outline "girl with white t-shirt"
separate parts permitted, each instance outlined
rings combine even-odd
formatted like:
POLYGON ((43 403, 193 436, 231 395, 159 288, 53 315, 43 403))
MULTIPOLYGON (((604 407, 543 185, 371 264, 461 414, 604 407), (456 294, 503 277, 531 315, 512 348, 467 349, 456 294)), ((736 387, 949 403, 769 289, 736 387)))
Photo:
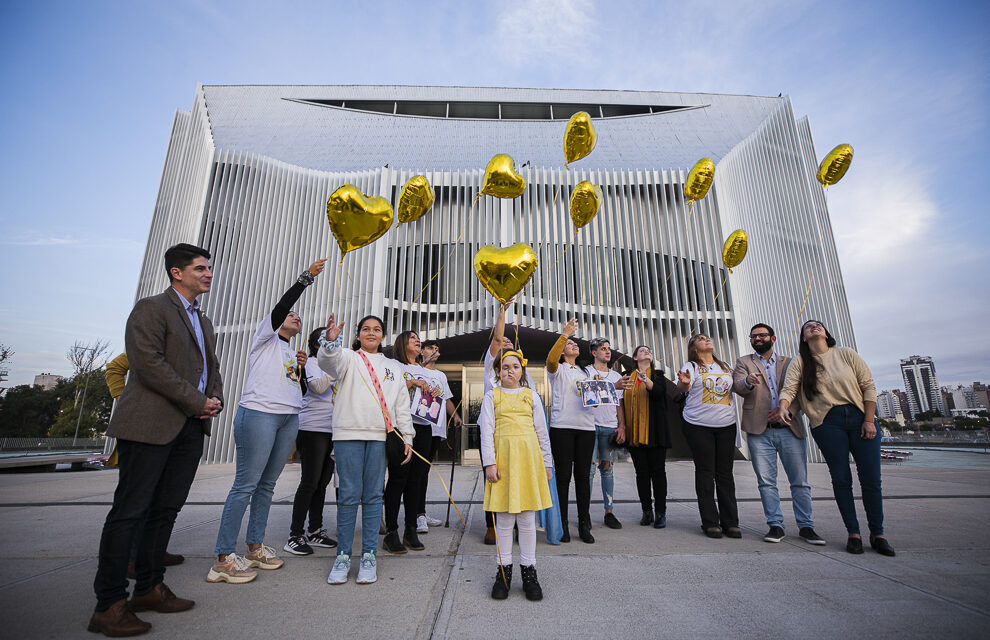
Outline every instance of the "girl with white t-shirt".
POLYGON ((562 333, 548 355, 546 365, 552 392, 552 402, 550 428, 550 439, 553 456, 562 526, 561 542, 570 542, 567 519, 569 487, 573 471, 578 514, 578 531, 580 539, 587 543, 595 542, 591 532, 590 503, 590 470, 594 450, 596 433, 594 408, 584 406, 578 382, 590 381, 594 375, 587 366, 578 366, 579 346, 569 337, 576 331, 577 321, 571 318, 564 327, 562 333))
POLYGON ((305 351, 292 351, 288 341, 301 330, 301 318, 290 310, 305 289, 324 268, 325 259, 313 263, 261 321, 252 339, 247 380, 240 398, 233 431, 236 447, 236 468, 234 481, 225 502, 215 548, 216 560, 207 577, 208 582, 246 583, 258 576, 253 568, 272 570, 280 568, 284 563, 271 547, 263 544, 274 487, 290 453, 298 431, 298 415, 303 403, 305 380, 299 378, 307 359, 305 351), (249 503, 250 512, 246 534, 247 552, 243 559, 234 553, 242 521, 249 503))
POLYGON ((332 427, 334 391, 333 379, 320 368, 316 360, 319 347, 319 340, 325 329, 321 327, 311 332, 308 340, 309 356, 305 368, 308 391, 303 397, 303 405, 299 415, 299 428, 296 440, 296 449, 299 454, 301 465, 300 482, 294 497, 289 539, 284 546, 284 550, 295 555, 311 555, 314 547, 331 548, 337 545, 323 528, 323 512, 327 488, 333 476, 334 462, 331 456, 333 449, 332 427), (309 520, 308 533, 304 532, 304 523, 308 514, 309 520))
POLYGON ((732 388, 733 384, 732 368, 715 356, 711 339, 702 333, 690 338, 687 345, 689 360, 678 373, 678 390, 688 394, 683 411, 683 430, 694 459, 696 491, 703 530, 708 537, 720 538, 724 535, 731 538, 741 538, 732 469, 737 439, 736 412, 733 402, 732 388))
MULTIPOLYGON (((404 379, 402 364, 380 353, 385 330, 384 322, 376 316, 367 316, 358 323, 356 339, 349 350, 344 348, 341 338, 344 323, 336 324, 332 313, 318 355, 319 366, 336 380, 337 390, 334 405, 334 439, 336 466, 339 479, 337 519, 338 553, 327 581, 331 584, 347 583, 358 504, 362 506, 362 554, 357 577, 357 583, 371 583, 377 580, 376 554, 386 467, 386 440, 411 441, 414 435, 409 410, 409 396, 404 379)), ((409 444, 403 444, 404 464, 408 464, 413 452, 409 444)))

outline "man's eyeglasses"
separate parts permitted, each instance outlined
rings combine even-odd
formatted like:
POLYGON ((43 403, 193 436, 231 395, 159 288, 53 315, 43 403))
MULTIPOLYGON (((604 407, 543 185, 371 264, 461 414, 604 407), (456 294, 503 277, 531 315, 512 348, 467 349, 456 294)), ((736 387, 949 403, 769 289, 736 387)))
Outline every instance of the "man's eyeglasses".
POLYGON ((771 334, 767 333, 758 333, 756 334, 751 334, 749 339, 769 338, 771 334))

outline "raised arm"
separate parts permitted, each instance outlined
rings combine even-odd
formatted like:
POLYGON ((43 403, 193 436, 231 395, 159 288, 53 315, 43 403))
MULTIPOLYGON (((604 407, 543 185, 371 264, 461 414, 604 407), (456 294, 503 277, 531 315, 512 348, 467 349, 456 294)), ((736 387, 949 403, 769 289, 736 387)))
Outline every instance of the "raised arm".
POLYGON ((546 366, 548 373, 555 374, 558 368, 559 360, 563 352, 566 345, 567 341, 576 330, 577 326, 577 320, 572 318, 565 325, 561 335, 557 340, 551 349, 547 357, 546 366))
POLYGON ((489 352, 492 357, 496 357, 502 347, 502 343, 504 336, 506 306, 502 304, 497 321, 493 330, 491 344, 490 342, 489 352))
POLYGON ((299 298, 306 287, 313 283, 315 277, 321 273, 325 266, 326 258, 313 262, 308 269, 301 274, 297 280, 283 295, 273 308, 271 314, 271 323, 273 331, 278 331, 288 315, 293 305, 299 298))

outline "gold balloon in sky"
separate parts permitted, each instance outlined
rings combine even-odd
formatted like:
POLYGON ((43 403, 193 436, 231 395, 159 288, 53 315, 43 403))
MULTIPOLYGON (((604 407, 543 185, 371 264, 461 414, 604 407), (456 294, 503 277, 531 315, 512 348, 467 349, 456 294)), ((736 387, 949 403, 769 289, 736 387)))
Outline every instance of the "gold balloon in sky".
POLYGON ((853 148, 848 144, 840 144, 827 154, 820 163, 816 176, 817 180, 826 188, 831 185, 837 183, 845 174, 851 164, 853 153, 853 148))
POLYGON ((574 114, 570 119, 565 130, 564 141, 565 166, 589 155, 595 147, 597 140, 597 135, 591 123, 591 117, 587 112, 581 111, 574 114))
POLYGON ((341 250, 341 260, 347 252, 367 245, 380 237, 391 227, 394 217, 392 207, 385 198, 364 196, 354 185, 345 184, 332 193, 327 202, 327 215, 331 231, 337 240, 341 250))
POLYGON ((712 160, 706 157, 699 160, 691 170, 684 184, 684 195, 689 201, 697 201, 703 199, 707 194, 712 185, 714 176, 715 166, 712 160))
POLYGON ((396 214, 400 223, 405 223, 415 221, 427 213, 434 203, 434 191, 425 176, 417 175, 409 180, 404 186, 399 197, 396 214))
POLYGON ((529 245, 518 243, 506 248, 501 248, 491 245, 480 248, 476 254, 473 262, 475 274, 481 283, 501 304, 505 305, 523 288, 533 275, 538 264, 537 256, 529 245))
POLYGON ((748 238, 746 232, 741 229, 737 229, 729 235, 723 246, 722 253, 723 262, 732 274, 732 269, 740 264, 746 255, 748 247, 748 238))
POLYGON ((570 203, 570 215, 575 227, 580 228, 588 224, 597 214, 601 208, 602 196, 600 188, 588 181, 583 181, 576 186, 571 196, 570 203))
POLYGON ((505 154, 496 154, 489 162, 485 172, 481 193, 501 198, 514 198, 519 196, 526 190, 526 180, 516 172, 514 161, 511 157, 505 154))

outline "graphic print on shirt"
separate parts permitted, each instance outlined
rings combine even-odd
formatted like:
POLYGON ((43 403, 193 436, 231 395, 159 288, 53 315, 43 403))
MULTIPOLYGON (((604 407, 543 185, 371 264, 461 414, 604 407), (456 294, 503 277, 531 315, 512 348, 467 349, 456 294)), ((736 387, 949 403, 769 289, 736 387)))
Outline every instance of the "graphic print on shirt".
POLYGON ((709 373, 703 368, 700 369, 702 386, 702 404, 713 405, 731 405, 732 377, 732 373, 709 373))
POLYGON ((390 369, 386 367, 384 370, 385 372, 384 381, 393 381, 395 380, 394 375, 390 369))
POLYGON ((297 367, 297 362, 295 356, 288 356, 286 360, 282 364, 284 371, 284 376, 291 384, 298 385, 299 381, 297 367))

